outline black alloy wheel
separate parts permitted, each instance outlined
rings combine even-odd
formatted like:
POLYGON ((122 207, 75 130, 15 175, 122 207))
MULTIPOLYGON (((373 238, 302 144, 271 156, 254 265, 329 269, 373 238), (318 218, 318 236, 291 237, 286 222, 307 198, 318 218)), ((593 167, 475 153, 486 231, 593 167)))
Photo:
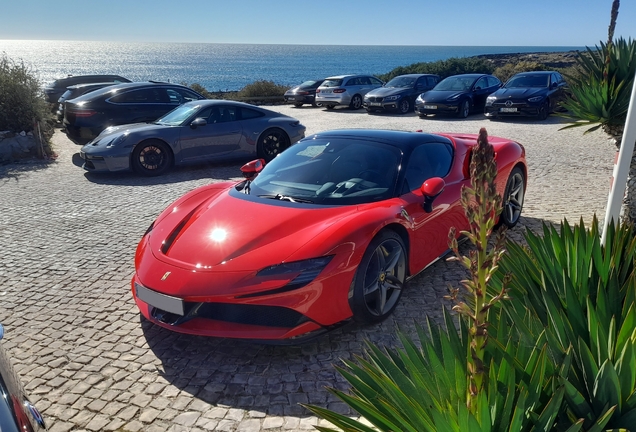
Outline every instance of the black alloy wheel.
POLYGON ((362 99, 360 95, 357 94, 353 96, 350 103, 350 109, 355 110, 357 110, 361 108, 362 104, 362 99))
POLYGON ((512 229, 518 222, 520 218, 524 201, 525 187, 525 176, 523 170, 519 167, 515 167, 511 172, 507 182, 503 198, 503 206, 499 221, 499 225, 504 225, 512 229))
POLYGON ((268 163, 273 159, 290 145, 290 140, 286 133, 282 130, 277 128, 272 128, 265 131, 258 140, 257 147, 257 156, 264 159, 268 163))
POLYGON ((399 111, 401 114, 405 114, 409 112, 411 108, 411 106, 410 102, 408 98, 404 98, 399 102, 398 107, 399 111))
POLYGON ((549 102, 545 101, 541 106, 539 109, 537 117, 539 121, 543 121, 546 120, 549 114, 549 102))
POLYGON ((386 230, 379 233, 371 242, 365 252, 352 282, 352 294, 349 301, 355 320, 366 324, 377 323, 387 318, 395 309, 402 294, 406 278, 407 266, 407 258, 406 249, 400 236, 392 230, 386 230))
POLYGON ((171 166, 173 162, 173 157, 171 149, 164 142, 157 140, 147 140, 137 145, 132 154, 132 168, 138 173, 147 176, 157 176, 166 172, 171 166))
POLYGON ((467 98, 460 103, 458 110, 458 117, 461 118, 467 118, 470 112, 470 102, 467 98))

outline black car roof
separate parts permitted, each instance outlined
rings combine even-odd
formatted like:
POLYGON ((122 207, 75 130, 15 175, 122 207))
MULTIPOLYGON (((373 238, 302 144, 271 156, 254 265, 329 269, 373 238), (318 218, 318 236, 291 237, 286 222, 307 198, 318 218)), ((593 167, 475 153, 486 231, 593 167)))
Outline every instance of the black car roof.
POLYGON ((111 92, 115 93, 121 90, 132 89, 138 89, 148 87, 166 87, 187 89, 198 94, 197 92, 184 86, 176 84, 159 82, 147 81, 149 82, 137 82, 121 83, 99 89, 81 96, 74 100, 80 100, 87 101, 99 98, 106 94, 111 92))
POLYGON ((514 75, 514 76, 521 75, 545 75, 549 74, 556 73, 556 71, 528 71, 526 72, 521 72, 514 75))
POLYGON ((436 142, 451 143, 450 139, 446 137, 434 134, 417 132, 390 130, 362 129, 344 129, 342 130, 334 130, 317 133, 304 139, 303 141, 311 139, 326 139, 333 138, 366 140, 378 142, 396 147, 404 151, 411 150, 415 147, 428 142, 436 142))

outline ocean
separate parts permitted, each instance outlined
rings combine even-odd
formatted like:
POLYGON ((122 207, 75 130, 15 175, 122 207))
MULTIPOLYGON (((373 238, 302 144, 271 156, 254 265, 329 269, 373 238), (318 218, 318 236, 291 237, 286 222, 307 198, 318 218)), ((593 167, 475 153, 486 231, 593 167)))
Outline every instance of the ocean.
POLYGON ((348 73, 384 74, 399 66, 405 66, 415 63, 486 54, 537 52, 558 52, 584 49, 584 47, 540 46, 400 46, 292 45, 190 43, 143 43, 129 42, 0 40, 0 53, 5 53, 12 61, 22 61, 35 72, 43 84, 68 75, 101 74, 117 74, 135 81, 154 80, 189 84, 198 83, 210 91, 238 90, 248 84, 258 80, 269 80, 282 85, 294 85, 307 80, 348 73))

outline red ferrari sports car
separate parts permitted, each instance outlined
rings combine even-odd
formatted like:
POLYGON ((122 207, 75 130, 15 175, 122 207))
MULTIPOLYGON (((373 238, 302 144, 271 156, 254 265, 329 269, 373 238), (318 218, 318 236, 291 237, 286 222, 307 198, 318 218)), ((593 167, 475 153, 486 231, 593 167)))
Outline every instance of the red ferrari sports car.
MULTIPOLYGON (((278 341, 310 338, 352 318, 365 323, 377 323, 390 315, 398 303, 405 283, 447 252, 449 228, 468 229, 460 199, 461 186, 470 184, 469 161, 477 134, 445 134, 376 130, 334 130, 307 137, 280 154, 266 166, 260 159, 243 166, 245 181, 216 183, 192 190, 163 211, 147 231, 137 247, 135 262, 136 272, 131 282, 133 296, 142 314, 153 323, 175 331, 208 336, 278 341)), ((489 136, 495 148, 498 169, 497 188, 505 201, 499 222, 511 227, 518 223, 523 203, 527 174, 524 146, 510 140, 489 136)))

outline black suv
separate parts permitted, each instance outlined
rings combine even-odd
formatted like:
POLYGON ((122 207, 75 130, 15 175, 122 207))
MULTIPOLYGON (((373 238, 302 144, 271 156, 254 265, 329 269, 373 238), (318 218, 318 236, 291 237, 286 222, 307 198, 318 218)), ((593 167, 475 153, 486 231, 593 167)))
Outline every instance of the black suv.
POLYGON ((79 84, 110 82, 117 83, 123 83, 132 82, 128 79, 117 75, 78 75, 76 76, 69 76, 65 78, 61 78, 56 80, 44 89, 47 101, 51 103, 56 103, 61 95, 67 90, 67 87, 79 84))
POLYGON ((96 137, 105 129, 110 126, 134 123, 152 122, 183 103, 191 101, 205 99, 202 95, 184 86, 174 84, 150 81, 146 82, 123 83, 96 90, 71 100, 64 101, 64 116, 63 123, 67 137, 77 144, 85 144, 96 137))

